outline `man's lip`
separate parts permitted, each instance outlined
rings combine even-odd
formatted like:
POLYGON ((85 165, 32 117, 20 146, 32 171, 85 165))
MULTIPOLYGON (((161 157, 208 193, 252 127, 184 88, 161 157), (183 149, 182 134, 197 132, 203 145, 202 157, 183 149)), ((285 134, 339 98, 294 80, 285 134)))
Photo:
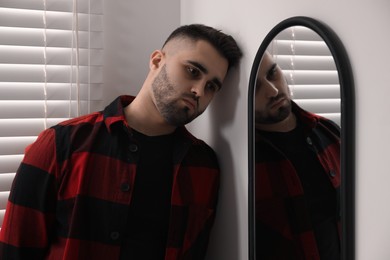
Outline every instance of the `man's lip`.
POLYGON ((195 110, 197 106, 197 105, 196 101, 185 98, 183 99, 185 103, 189 105, 191 109, 195 110))
POLYGON ((270 107, 272 108, 279 105, 281 103, 285 101, 286 99, 286 97, 281 97, 276 100, 272 102, 270 107))

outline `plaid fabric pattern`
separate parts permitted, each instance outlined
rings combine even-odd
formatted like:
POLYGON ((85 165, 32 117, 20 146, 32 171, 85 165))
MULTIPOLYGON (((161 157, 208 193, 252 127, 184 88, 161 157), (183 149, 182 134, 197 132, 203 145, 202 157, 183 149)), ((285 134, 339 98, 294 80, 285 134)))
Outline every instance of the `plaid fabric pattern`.
MULTIPOLYGON (((127 124, 122 109, 134 99, 129 96, 121 96, 100 112, 69 120, 42 132, 35 143, 26 149, 26 154, 18 170, 12 187, 0 236, 0 259, 51 259, 59 260, 94 259, 119 259, 121 243, 121 233, 125 228, 136 175, 137 151, 130 129, 127 124)), ((165 260, 178 260, 203 259, 206 252, 210 230, 213 224, 219 184, 219 168, 215 152, 202 141, 194 137, 182 126, 175 131, 174 152, 174 167, 171 203, 171 214, 165 260)))
MULTIPOLYGON (((256 237, 258 259, 283 260, 289 259, 304 260, 320 260, 312 227, 310 221, 309 211, 304 198, 304 192, 299 178, 291 162, 273 145, 257 131, 256 135, 255 162, 256 160, 255 180, 256 237)), ((331 184, 338 194, 340 186, 340 129, 335 123, 317 115, 309 113, 303 110, 293 103, 293 110, 305 126, 305 133, 308 142, 316 153, 319 160, 331 184)))

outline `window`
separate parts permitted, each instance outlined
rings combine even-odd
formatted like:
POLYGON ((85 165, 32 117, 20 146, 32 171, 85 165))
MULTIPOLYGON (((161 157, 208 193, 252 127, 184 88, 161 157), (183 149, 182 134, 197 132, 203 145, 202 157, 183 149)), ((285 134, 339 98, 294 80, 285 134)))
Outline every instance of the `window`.
POLYGON ((45 129, 63 120, 94 111, 102 109, 102 65, 103 59, 102 10, 103 0, 57 0, 53 1, 41 0, 2 0, 0 4, 0 228, 2 223, 11 185, 17 169, 23 157, 25 147, 34 141, 39 133, 45 129))
POLYGON ((278 34, 269 47, 270 54, 272 53, 276 63, 282 68, 292 93, 292 97, 295 102, 304 109, 330 119, 339 125, 341 120, 340 92, 340 88, 337 69, 332 55, 326 44, 320 36, 309 28, 300 26, 294 26, 284 30, 278 34))

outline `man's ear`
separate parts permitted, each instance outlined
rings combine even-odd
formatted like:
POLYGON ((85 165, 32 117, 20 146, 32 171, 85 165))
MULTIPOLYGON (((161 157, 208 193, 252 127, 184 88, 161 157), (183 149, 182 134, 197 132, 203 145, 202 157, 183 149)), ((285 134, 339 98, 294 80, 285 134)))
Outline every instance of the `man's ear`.
POLYGON ((157 69, 162 65, 164 58, 164 53, 160 50, 156 50, 151 54, 150 59, 150 61, 149 66, 151 70, 156 69, 157 69))

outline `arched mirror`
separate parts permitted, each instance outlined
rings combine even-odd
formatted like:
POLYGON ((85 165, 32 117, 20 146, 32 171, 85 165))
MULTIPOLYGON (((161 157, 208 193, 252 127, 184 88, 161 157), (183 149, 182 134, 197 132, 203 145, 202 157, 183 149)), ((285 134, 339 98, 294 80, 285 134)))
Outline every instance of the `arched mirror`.
POLYGON ((278 24, 269 32, 260 46, 254 60, 250 77, 248 101, 249 207, 249 260, 262 260, 293 259, 350 260, 354 259, 354 91, 352 72, 345 49, 336 34, 325 24, 309 17, 291 17, 278 24))

